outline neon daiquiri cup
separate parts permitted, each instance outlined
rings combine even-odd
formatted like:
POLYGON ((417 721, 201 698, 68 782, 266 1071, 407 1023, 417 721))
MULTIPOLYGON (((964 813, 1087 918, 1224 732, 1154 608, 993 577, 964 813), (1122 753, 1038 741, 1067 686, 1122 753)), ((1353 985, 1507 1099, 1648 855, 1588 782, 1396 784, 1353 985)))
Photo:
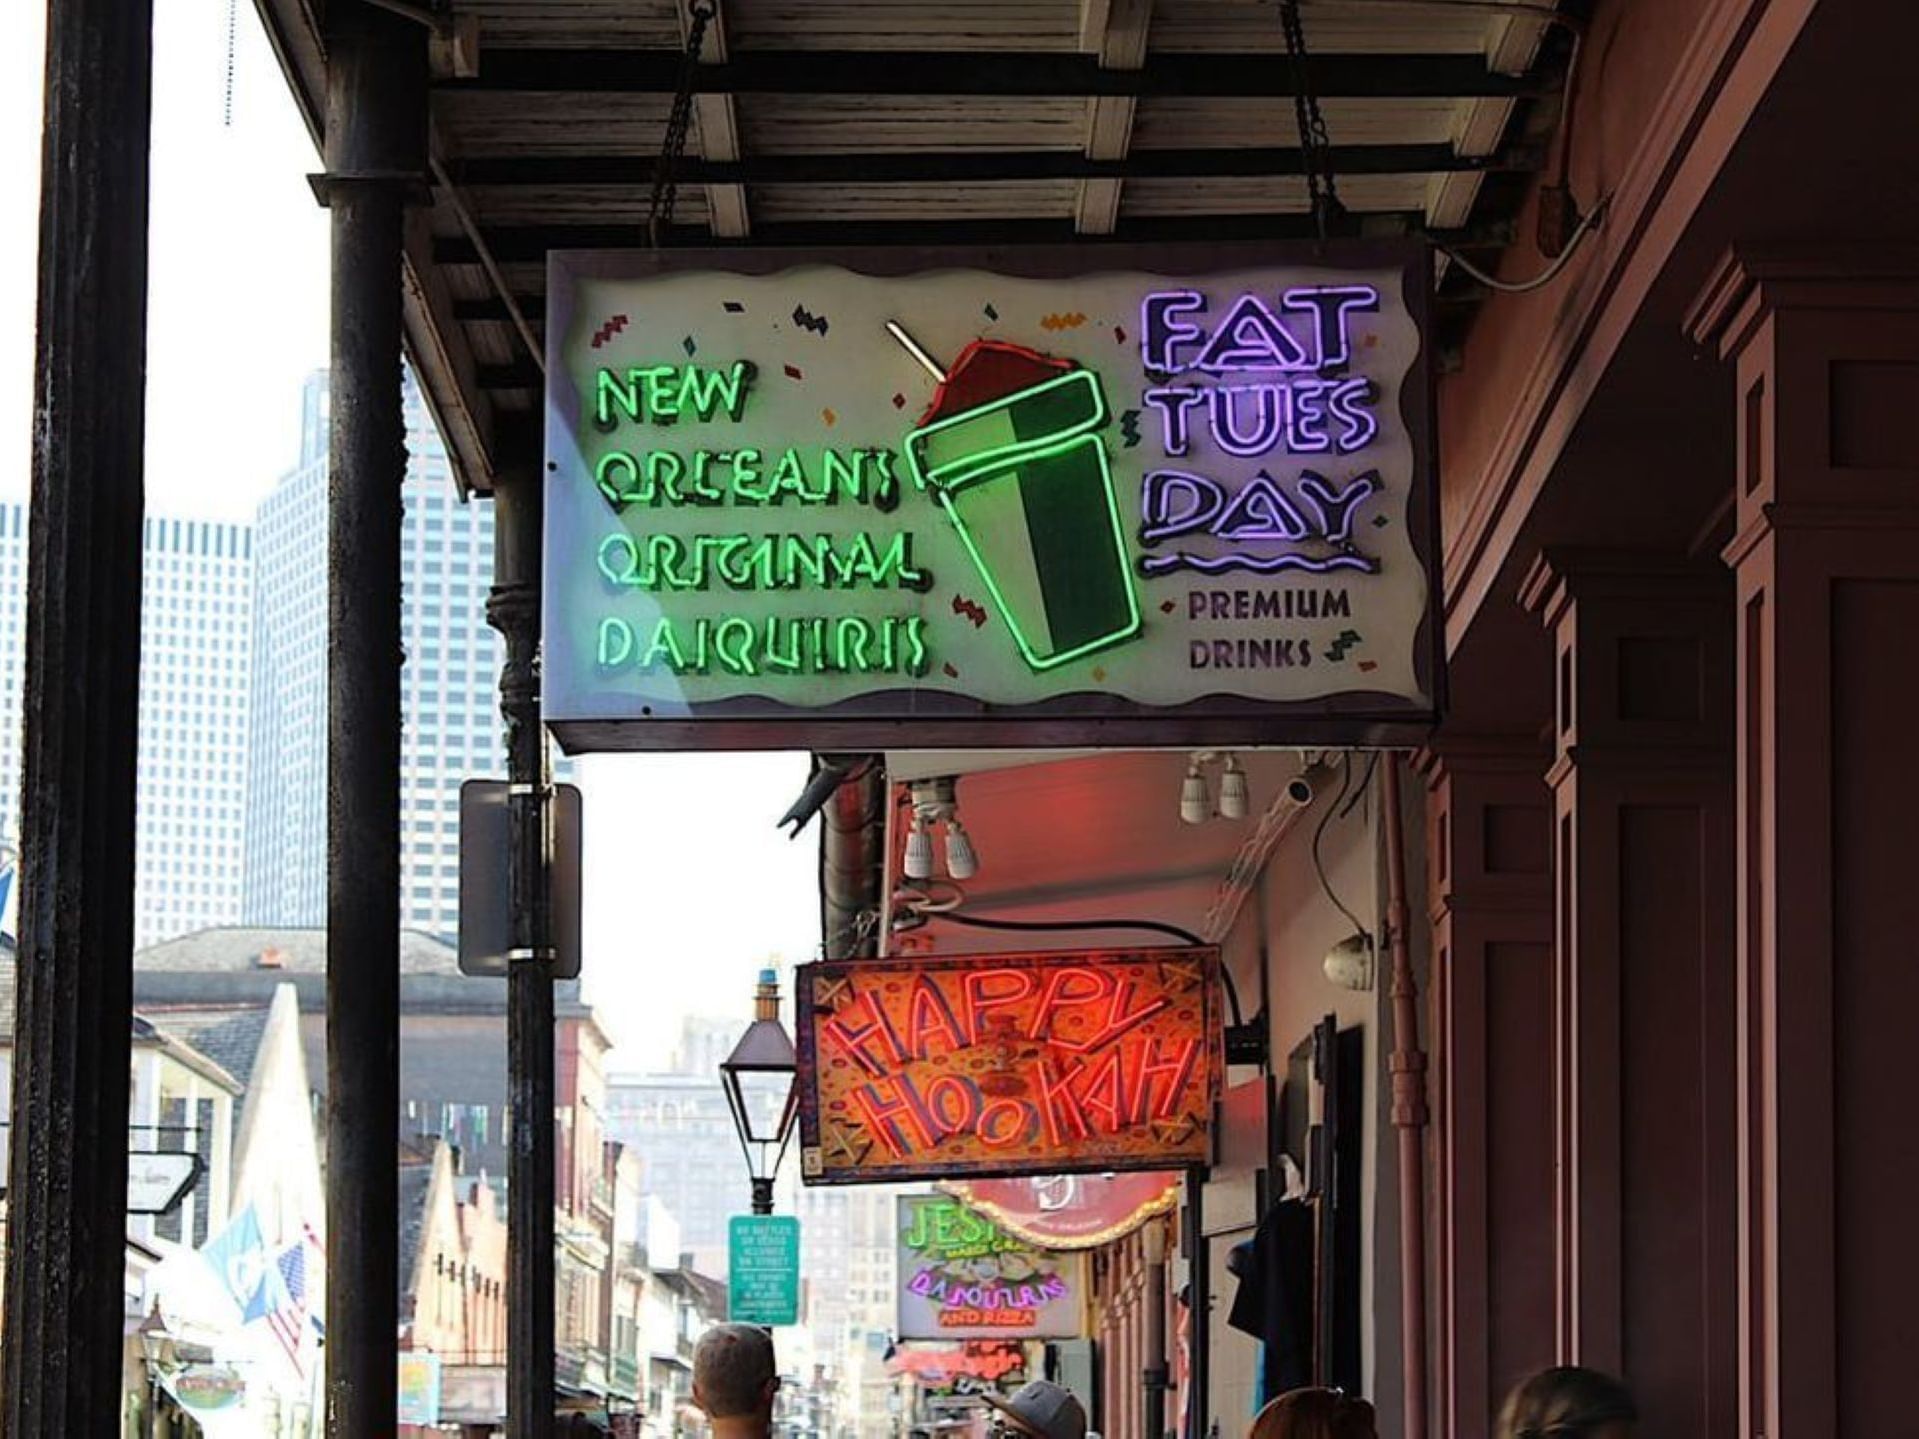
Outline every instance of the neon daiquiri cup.
POLYGON ((978 339, 962 350, 905 446, 914 480, 943 504, 1027 663, 1037 672, 1126 640, 1140 631, 1141 616, 1116 496, 1100 430, 1109 413, 1095 373, 1020 346, 978 339))

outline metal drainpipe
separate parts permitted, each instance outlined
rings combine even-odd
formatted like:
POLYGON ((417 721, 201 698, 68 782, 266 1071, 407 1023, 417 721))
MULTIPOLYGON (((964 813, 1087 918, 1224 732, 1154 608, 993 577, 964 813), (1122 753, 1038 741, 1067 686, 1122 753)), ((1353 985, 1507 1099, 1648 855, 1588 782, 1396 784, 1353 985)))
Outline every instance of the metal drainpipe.
POLYGON ((1399 779, 1401 759, 1395 755, 1385 760, 1383 793, 1388 887, 1387 926, 1392 958, 1391 998, 1393 1005, 1394 1047, 1390 1060, 1393 1100, 1393 1123, 1398 1135, 1402 1317, 1401 1334, 1405 1439, 1425 1439, 1427 1428, 1427 1357, 1423 1143, 1427 1114, 1425 1086, 1426 1056, 1419 1043, 1418 992, 1409 952, 1405 857, 1399 779))
POLYGON ((881 757, 875 755, 855 769, 855 775, 837 788, 821 812, 822 823, 820 865, 821 914, 824 957, 828 960, 876 957, 879 949, 878 927, 884 866, 884 808, 887 786, 881 757))

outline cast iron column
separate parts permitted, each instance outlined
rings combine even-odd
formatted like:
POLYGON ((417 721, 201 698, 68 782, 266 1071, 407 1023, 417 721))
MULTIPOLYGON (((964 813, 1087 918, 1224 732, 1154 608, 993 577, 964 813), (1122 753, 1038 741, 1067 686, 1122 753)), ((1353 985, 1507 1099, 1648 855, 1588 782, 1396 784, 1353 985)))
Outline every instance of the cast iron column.
POLYGON ((500 704, 506 727, 510 816, 509 869, 513 933, 509 985, 509 1078, 512 1126, 509 1174, 507 1410, 509 1439, 545 1439, 553 1433, 555 1393, 554 1204, 555 1169, 554 994, 549 912, 551 851, 548 752, 540 717, 539 663, 543 480, 534 463, 500 473, 495 492, 495 583, 488 604, 488 619, 505 639, 500 704))
POLYGON ((1142 1303, 1144 1363, 1142 1369, 1145 1420, 1144 1427, 1147 1439, 1166 1439, 1166 1399, 1171 1380, 1167 1354, 1166 1311, 1167 1236, 1160 1220, 1154 1218, 1142 1231, 1142 1252, 1144 1263, 1142 1303))
POLYGON ((4 1337, 7 1434, 105 1436, 118 1433, 122 1365, 138 667, 142 540, 151 0, 55 0, 48 6, 24 713, 24 800, 4 1337))
POLYGON ((324 200, 331 210, 332 252, 328 585, 327 1342, 325 1349, 328 1433, 350 1439, 391 1432, 396 1421, 397 1229, 401 687, 401 492, 406 463, 401 364, 402 324, 401 269, 404 212, 426 169, 426 30, 415 22, 355 0, 334 0, 327 8, 328 61, 324 200))

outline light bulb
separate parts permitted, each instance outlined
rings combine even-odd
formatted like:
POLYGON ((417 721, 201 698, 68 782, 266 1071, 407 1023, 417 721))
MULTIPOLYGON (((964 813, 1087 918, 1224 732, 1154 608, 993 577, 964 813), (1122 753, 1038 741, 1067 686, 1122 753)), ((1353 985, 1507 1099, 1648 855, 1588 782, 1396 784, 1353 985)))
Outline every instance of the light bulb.
POLYGON ((946 872, 953 880, 965 880, 976 874, 978 867, 978 858, 968 835, 957 818, 947 821, 945 843, 946 872))
POLYGON ((1248 813, 1249 793, 1247 776, 1235 758, 1228 758, 1221 780, 1218 801, 1219 815, 1229 819, 1242 819, 1248 813))
POLYGON ((1180 801, 1180 819, 1187 824, 1197 824, 1205 822, 1211 815, 1210 797, 1204 776, 1196 764, 1189 768, 1182 787, 1180 801))
POLYGON ((904 874, 910 879, 923 880, 930 878, 933 872, 933 853, 932 838, 921 818, 915 814, 906 842, 903 863, 904 874))

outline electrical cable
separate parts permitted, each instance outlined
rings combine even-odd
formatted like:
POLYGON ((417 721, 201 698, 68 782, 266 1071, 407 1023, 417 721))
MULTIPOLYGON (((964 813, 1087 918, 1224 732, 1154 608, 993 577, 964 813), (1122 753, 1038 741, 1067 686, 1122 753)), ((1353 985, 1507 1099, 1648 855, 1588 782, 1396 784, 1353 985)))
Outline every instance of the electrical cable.
POLYGON ((1490 289, 1503 293, 1526 293, 1537 290, 1552 282, 1566 267, 1609 207, 1612 196, 1608 194, 1600 199, 1581 219, 1560 254, 1541 274, 1524 281, 1503 281, 1467 261, 1457 250, 1434 241, 1434 247, 1471 278, 1490 289))
MULTIPOLYGON (((1082 921, 1022 921, 995 919, 947 911, 932 917, 969 927, 992 931, 1046 933, 1092 931, 1132 931, 1158 934, 1176 939, 1187 945, 1199 947, 1205 943, 1198 935, 1177 925, 1152 920, 1098 919, 1082 921)), ((1222 962, 1219 967, 1234 1027, 1241 1027, 1244 1022, 1237 987, 1227 966, 1222 962)))
POLYGON ((1338 818, 1344 819, 1362 802, 1374 776, 1379 759, 1379 751, 1369 752, 1367 769, 1354 789, 1352 796, 1338 812, 1338 818))
POLYGON ((1022 921, 995 919, 946 911, 940 918, 974 928, 1016 932, 1133 931, 1159 934, 1192 946, 1203 946, 1204 942, 1198 935, 1177 925, 1152 920, 1098 919, 1079 921, 1022 921))
POLYGON ((1351 788, 1351 753, 1344 756, 1341 787, 1334 801, 1327 807, 1315 829, 1310 849, 1314 869, 1322 889, 1326 896, 1370 946, 1373 942, 1371 932, 1338 896, 1331 884, 1322 859, 1321 846, 1324 835, 1331 822, 1341 811, 1351 788))

